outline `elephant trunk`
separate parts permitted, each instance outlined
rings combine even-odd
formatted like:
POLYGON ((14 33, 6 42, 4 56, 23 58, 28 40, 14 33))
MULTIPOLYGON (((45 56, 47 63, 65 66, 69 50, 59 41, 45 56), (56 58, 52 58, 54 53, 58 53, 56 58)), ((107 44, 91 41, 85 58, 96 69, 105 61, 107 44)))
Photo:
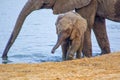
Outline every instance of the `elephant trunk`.
POLYGON ((61 34, 57 36, 59 37, 58 38, 57 42, 53 48, 51 52, 52 53, 56 52, 55 51, 61 44, 66 38, 66 36, 61 34))
MULTIPOLYGON (((19 33, 26 18, 31 12, 42 7, 43 3, 44 2, 39 3, 39 5, 40 6, 35 6, 38 5, 38 3, 36 2, 31 2, 34 0, 31 0, 27 2, 19 15, 16 23, 12 33, 6 46, 2 56, 3 60, 7 60, 7 54, 10 48, 14 42, 19 33)), ((41 0, 41 1, 42 1, 43 0, 41 0)))

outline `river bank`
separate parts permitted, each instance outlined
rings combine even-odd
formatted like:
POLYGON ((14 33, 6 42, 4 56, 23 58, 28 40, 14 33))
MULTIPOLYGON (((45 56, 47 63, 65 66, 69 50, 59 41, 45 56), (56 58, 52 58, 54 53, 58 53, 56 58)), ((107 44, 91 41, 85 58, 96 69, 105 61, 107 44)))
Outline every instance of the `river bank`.
POLYGON ((109 54, 96 57, 89 58, 85 58, 77 60, 68 61, 60 62, 48 62, 36 64, 0 64, 0 80, 120 80, 120 52, 116 52, 116 53, 109 54))

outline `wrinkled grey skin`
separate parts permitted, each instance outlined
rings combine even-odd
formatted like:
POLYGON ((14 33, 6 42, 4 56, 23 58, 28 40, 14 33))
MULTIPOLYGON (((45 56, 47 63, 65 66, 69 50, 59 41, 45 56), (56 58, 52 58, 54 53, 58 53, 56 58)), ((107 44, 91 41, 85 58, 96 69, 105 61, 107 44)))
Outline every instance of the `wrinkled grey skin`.
POLYGON ((110 20, 116 21, 120 22, 120 0, 28 0, 28 1, 23 8, 20 14, 19 15, 15 25, 14 29, 8 42, 2 56, 3 60, 6 60, 7 58, 7 54, 10 48, 14 42, 19 33, 20 29, 21 29, 24 22, 26 18, 29 14, 35 10, 46 8, 44 9, 53 9, 53 13, 56 14, 58 14, 70 11, 70 10, 74 10, 80 14, 86 19, 88 23, 88 27, 86 32, 85 34, 84 43, 83 54, 84 52, 85 56, 90 57, 92 56, 92 52, 91 35, 91 30, 93 27, 93 30, 96 36, 97 40, 102 52, 100 53, 105 54, 110 52, 110 48, 109 41, 107 35, 105 21, 106 18, 110 20), (102 34, 104 35, 101 35, 102 34))

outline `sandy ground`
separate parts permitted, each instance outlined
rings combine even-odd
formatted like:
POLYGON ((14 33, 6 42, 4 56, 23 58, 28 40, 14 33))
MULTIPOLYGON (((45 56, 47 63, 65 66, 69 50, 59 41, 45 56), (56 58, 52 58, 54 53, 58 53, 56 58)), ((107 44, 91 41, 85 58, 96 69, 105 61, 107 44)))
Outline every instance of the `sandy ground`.
POLYGON ((117 52, 117 53, 105 55, 97 57, 89 58, 85 58, 77 60, 68 61, 60 62, 48 62, 37 64, 0 64, 0 80, 120 80, 120 52, 117 52))

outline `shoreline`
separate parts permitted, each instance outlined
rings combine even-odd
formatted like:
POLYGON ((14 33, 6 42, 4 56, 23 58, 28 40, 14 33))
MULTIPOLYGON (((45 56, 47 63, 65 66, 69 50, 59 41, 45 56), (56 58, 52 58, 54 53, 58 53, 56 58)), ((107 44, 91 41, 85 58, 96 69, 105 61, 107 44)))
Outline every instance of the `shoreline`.
POLYGON ((22 64, 0 64, 0 80, 120 80, 120 52, 115 52, 115 53, 103 55, 102 56, 98 56, 90 58, 84 58, 75 60, 59 62, 50 62, 38 63, 26 64, 28 63, 22 64))

